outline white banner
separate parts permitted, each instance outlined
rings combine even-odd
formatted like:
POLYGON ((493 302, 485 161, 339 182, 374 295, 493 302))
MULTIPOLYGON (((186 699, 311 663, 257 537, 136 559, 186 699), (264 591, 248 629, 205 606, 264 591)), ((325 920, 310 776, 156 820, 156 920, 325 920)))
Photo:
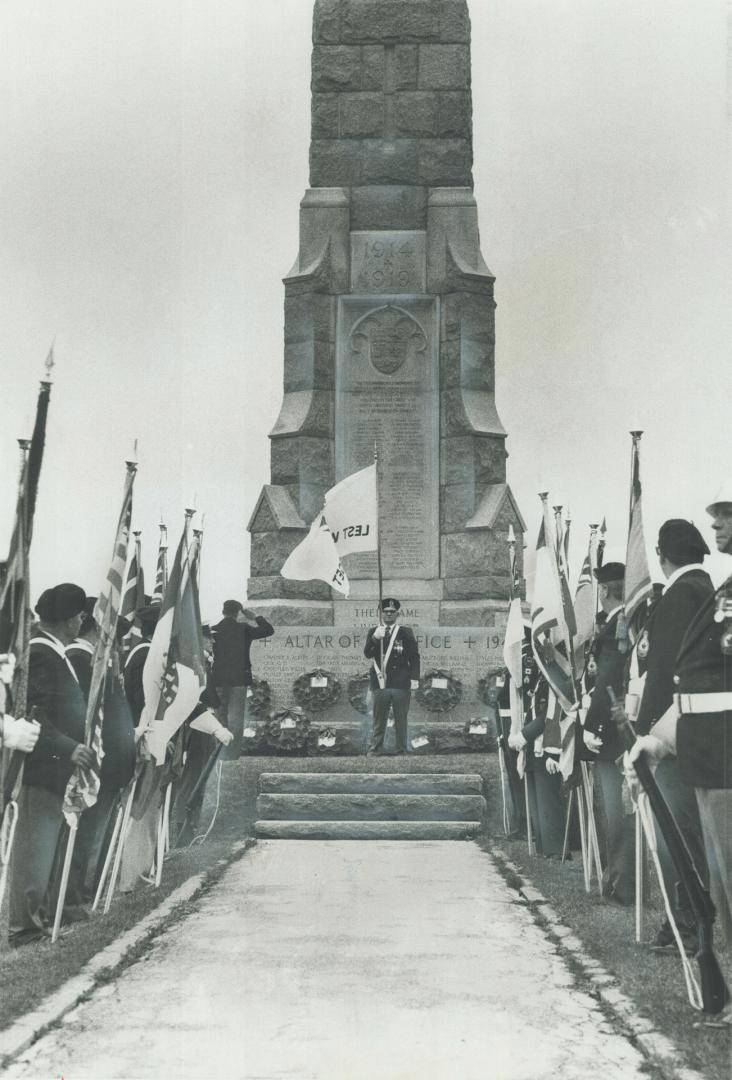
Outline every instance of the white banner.
POLYGON ((340 557, 353 553, 377 550, 378 538, 377 482, 376 463, 345 478, 326 493, 323 512, 340 557))
POLYGON ((312 523, 308 534, 291 553, 282 568, 281 575, 286 578, 300 581, 321 580, 346 596, 349 596, 350 588, 347 576, 341 564, 331 531, 322 514, 319 514, 312 523))

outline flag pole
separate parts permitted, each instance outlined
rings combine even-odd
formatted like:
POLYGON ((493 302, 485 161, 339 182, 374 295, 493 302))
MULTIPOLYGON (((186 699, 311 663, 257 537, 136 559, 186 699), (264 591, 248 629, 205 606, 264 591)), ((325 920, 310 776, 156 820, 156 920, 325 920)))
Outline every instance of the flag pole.
POLYGON ((69 834, 67 842, 62 874, 52 933, 51 941, 52 945, 57 941, 59 934, 71 865, 78 829, 78 816, 74 815, 69 823, 69 834))
POLYGON ((94 900, 92 904, 92 911, 96 911, 105 887, 119 836, 121 824, 124 812, 123 806, 119 802, 117 809, 113 831, 108 845, 102 870, 95 894, 94 900))
MULTIPOLYGON (((381 555, 381 519, 379 493, 379 462, 378 447, 375 441, 374 451, 376 498, 377 538, 377 564, 379 601, 378 602, 378 612, 379 626, 383 625, 383 577, 381 555)), ((385 684, 384 659, 384 641, 382 636, 380 640, 380 663, 381 679, 385 684)))
POLYGON ((377 562, 378 582, 379 602, 378 606, 379 618, 379 624, 383 622, 382 610, 383 590, 383 579, 381 553, 381 520, 379 490, 380 486, 379 481, 379 457, 377 444, 374 442, 374 458, 376 478, 376 499, 377 521, 377 562))

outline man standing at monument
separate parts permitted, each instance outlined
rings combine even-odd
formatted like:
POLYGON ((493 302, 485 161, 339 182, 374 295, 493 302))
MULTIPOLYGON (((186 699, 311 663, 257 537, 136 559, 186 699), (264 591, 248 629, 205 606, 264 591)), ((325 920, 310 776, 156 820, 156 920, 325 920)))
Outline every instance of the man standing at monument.
POLYGON ((234 759, 240 756, 247 701, 247 692, 253 681, 250 656, 250 642, 274 635, 274 628, 264 617, 256 615, 236 600, 226 600, 222 610, 223 618, 214 628, 214 656, 212 670, 212 682, 220 701, 227 727, 234 733, 234 740, 224 753, 225 759, 234 759))
POLYGON ((389 712, 393 706, 396 734, 396 753, 409 753, 407 719, 412 689, 417 689, 419 684, 420 658, 416 640, 411 627, 396 624, 401 602, 394 598, 383 598, 381 605, 384 620, 368 631, 364 655, 373 662, 370 674, 370 683, 373 696, 373 731, 368 754, 383 754, 386 729, 389 712))

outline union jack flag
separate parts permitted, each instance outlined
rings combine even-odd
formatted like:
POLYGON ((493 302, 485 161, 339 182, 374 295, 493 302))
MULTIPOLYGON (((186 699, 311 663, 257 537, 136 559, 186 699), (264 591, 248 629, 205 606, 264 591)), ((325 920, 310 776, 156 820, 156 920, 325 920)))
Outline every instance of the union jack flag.
POLYGON ((154 590, 152 596, 152 603, 162 603, 163 598, 167 587, 168 579, 167 552, 167 527, 161 523, 159 527, 160 529, 160 535, 156 569, 156 574, 154 590))
POLYGON ((122 601, 125 569, 127 561, 132 511, 132 494, 137 465, 128 461, 121 511, 118 522, 112 558, 106 581, 95 605, 93 614, 99 628, 99 637, 92 660, 92 670, 85 722, 85 742, 96 754, 97 770, 87 770, 77 767, 68 782, 64 797, 63 812, 69 822, 86 808, 95 804, 99 789, 99 771, 103 757, 102 728, 106 680, 115 649, 117 622, 122 601))

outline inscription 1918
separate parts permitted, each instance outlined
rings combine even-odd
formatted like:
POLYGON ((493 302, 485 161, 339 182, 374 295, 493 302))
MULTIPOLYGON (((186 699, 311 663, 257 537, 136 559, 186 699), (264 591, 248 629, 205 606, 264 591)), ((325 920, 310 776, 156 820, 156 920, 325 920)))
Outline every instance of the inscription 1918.
POLYGON ((426 285, 425 236, 422 232, 400 231, 396 232, 355 232, 351 233, 352 271, 352 291, 356 293, 403 293, 424 292, 426 285))

